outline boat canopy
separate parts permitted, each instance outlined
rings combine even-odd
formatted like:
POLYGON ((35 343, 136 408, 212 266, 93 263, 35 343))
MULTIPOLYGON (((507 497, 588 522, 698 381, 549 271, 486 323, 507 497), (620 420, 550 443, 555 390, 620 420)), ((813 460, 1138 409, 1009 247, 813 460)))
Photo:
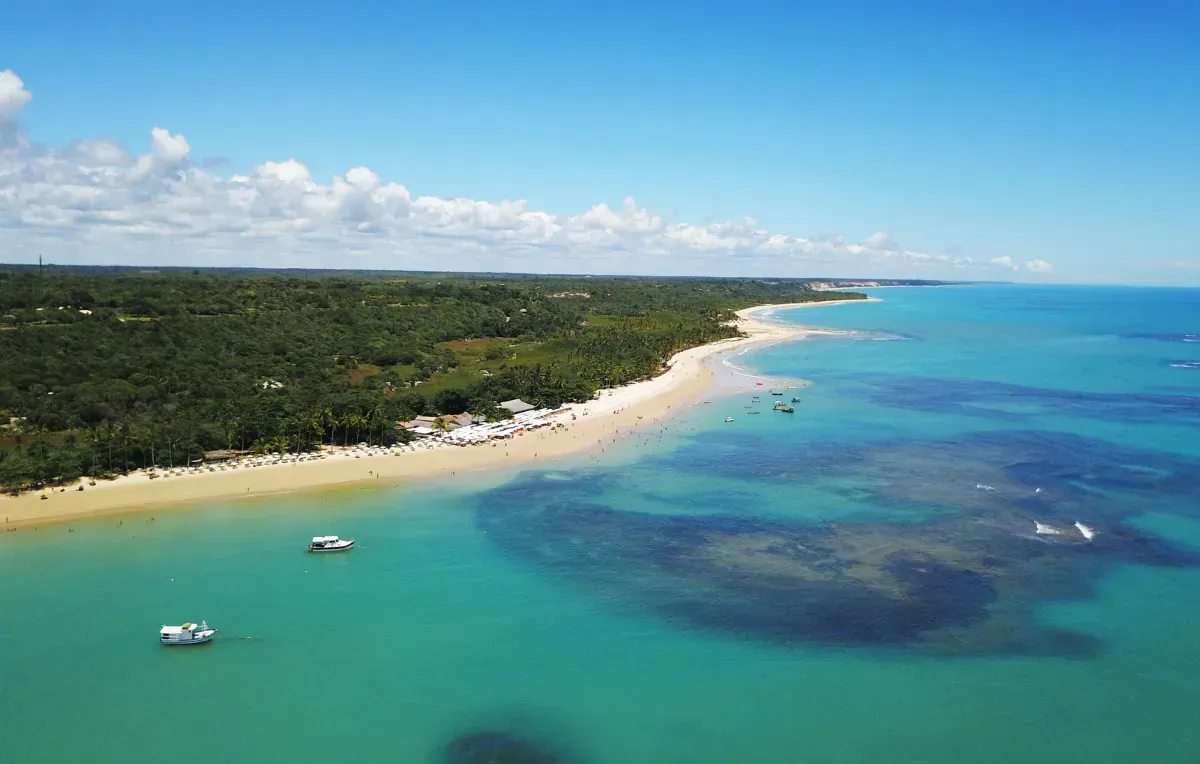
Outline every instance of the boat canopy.
POLYGON ((314 538, 313 536, 312 543, 317 544, 330 543, 339 541, 339 536, 319 536, 314 538))
POLYGON ((165 636, 168 635, 180 635, 183 631, 183 627, 177 626, 168 626, 164 625, 160 630, 160 634, 165 636))

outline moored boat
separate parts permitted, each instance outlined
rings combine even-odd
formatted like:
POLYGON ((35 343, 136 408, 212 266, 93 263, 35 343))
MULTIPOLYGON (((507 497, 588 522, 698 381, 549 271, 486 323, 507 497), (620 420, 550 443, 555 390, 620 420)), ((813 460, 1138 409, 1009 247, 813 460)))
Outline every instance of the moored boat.
POLYGON ((329 552, 344 551, 352 548, 355 544, 354 539, 341 539, 337 536, 319 536, 313 538, 308 547, 309 552, 329 552))
POLYGON ((211 641, 218 631, 214 628, 209 628, 204 620, 198 625, 190 621, 180 626, 173 626, 163 625, 160 630, 160 643, 164 645, 190 645, 206 643, 211 641))
POLYGON ((730 416, 726 416, 725 421, 726 423, 733 422, 735 421, 734 417, 730 416))
POLYGON ((784 405, 776 408, 775 410, 781 413, 787 413, 791 414, 795 411, 793 407, 789 405, 784 405))

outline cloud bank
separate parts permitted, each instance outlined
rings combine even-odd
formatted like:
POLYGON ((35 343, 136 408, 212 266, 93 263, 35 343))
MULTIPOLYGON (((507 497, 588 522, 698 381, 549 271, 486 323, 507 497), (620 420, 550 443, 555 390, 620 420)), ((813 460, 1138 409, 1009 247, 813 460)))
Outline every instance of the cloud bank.
MULTIPOLYGON (((248 174, 219 175, 221 163, 194 159, 188 139, 159 126, 152 127, 150 153, 136 156, 108 139, 87 139, 51 149, 37 144, 20 128, 16 118, 33 97, 17 74, 3 70, 0 81, 0 261, 29 260, 44 252, 65 262, 449 269, 618 273, 737 273, 821 275, 832 271, 930 276, 930 268, 982 277, 991 269, 967 257, 912 251, 898 245, 890 234, 881 231, 853 244, 840 237, 810 239, 765 231, 753 220, 707 224, 671 223, 627 197, 618 208, 601 203, 579 214, 555 214, 530 208, 526 201, 494 202, 418 195, 362 166, 324 183, 313 178, 307 166, 295 159, 263 162, 248 174)), ((1038 259, 1025 264, 1030 273, 1049 273, 1051 264, 1038 259)), ((990 264, 1016 269, 1010 258, 997 258, 990 264)))

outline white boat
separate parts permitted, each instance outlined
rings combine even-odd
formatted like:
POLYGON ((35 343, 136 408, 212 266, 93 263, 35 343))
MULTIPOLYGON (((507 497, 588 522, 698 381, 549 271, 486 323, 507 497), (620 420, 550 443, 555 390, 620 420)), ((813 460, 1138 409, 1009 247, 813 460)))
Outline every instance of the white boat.
POLYGON ((727 416, 724 421, 727 423, 735 421, 734 417, 730 416, 727 416))
POLYGON ((308 547, 309 552, 327 552, 344 551, 352 548, 355 544, 354 539, 341 539, 337 536, 319 536, 313 538, 308 547))
POLYGON ((1035 521, 1035 533, 1039 535, 1062 535, 1062 531, 1049 525, 1036 521, 1035 521))
POLYGON ((179 626, 173 626, 163 625, 160 630, 160 643, 164 645, 190 645, 206 643, 211 641, 219 630, 209 627, 204 620, 199 625, 189 622, 179 626))
POLYGON ((1084 538, 1088 541, 1092 541, 1096 534, 1092 528, 1077 521, 1074 524, 1084 538))

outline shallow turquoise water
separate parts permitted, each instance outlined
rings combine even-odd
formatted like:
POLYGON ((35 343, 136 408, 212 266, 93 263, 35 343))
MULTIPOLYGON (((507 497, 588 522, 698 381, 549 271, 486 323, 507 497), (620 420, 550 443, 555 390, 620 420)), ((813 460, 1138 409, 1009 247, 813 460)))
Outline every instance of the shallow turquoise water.
POLYGON ((219 761, 330 760, 436 762, 449 739, 472 730, 504 730, 584 762, 1192 762, 1200 740, 1193 718, 1200 697, 1200 370, 1170 364, 1200 360, 1200 344, 1184 341, 1200 329, 1200 291, 973 287, 880 290, 881 303, 792 311, 783 319, 861 331, 851 337, 779 345, 737 360, 761 374, 813 379, 794 415, 744 416, 745 392, 692 408, 668 428, 627 438, 601 455, 498 481, 444 485, 421 491, 355 492, 103 520, 0 537, 0 750, 4 761, 149 761, 187 753, 219 761), (218 643, 196 649, 164 650, 154 643, 158 624, 202 617, 223 629, 218 643), (1067 527, 1077 518, 1097 529, 1097 542, 1048 545, 1028 535, 1033 517, 1067 527), (362 546, 349 555, 315 558, 302 552, 305 538, 323 531, 358 537, 362 546), (909 574, 916 613, 859 597, 909 574), (877 541, 896 545, 884 565, 854 578, 877 541), (757 555, 742 569, 744 545, 766 537, 788 550, 757 555), (797 560, 791 545, 822 550, 816 567, 778 569, 797 560), (989 559, 983 573, 970 561, 981 549, 989 559), (855 617, 868 621, 852 633, 840 627, 855 617))

